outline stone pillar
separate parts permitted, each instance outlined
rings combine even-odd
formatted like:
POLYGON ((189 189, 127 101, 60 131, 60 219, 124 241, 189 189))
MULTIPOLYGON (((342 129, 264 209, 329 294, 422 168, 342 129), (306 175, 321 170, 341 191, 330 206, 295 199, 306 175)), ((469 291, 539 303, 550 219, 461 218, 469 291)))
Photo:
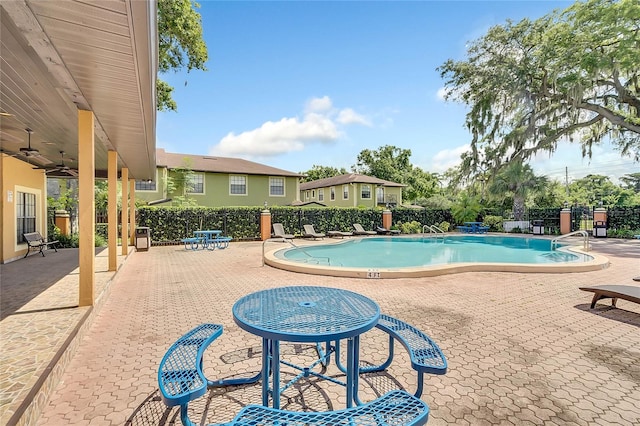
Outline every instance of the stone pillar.
POLYGON ((271 237, 271 213, 267 208, 261 211, 260 224, 261 240, 264 241, 271 237))
POLYGON ((55 226, 59 229, 60 235, 64 235, 69 236, 71 232, 70 231, 70 217, 69 213, 65 210, 55 210, 55 226))
POLYGON ((596 222, 601 221, 606 223, 607 221, 607 211, 605 208, 599 207, 601 208, 596 208, 594 211, 594 215, 593 219, 595 223, 596 222))
POLYGON ((560 233, 563 234, 567 234, 571 232, 571 209, 569 208, 565 208, 561 210, 560 215, 560 233))
POLYGON ((386 230, 390 230, 392 225, 392 212, 389 210, 384 210, 382 213, 382 227, 388 229, 386 230))

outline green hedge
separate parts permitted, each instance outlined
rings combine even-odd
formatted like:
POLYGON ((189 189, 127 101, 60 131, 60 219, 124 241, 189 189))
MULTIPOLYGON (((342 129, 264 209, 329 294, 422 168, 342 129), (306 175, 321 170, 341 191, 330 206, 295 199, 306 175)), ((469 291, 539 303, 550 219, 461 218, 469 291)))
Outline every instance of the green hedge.
MULTIPOLYGON (((204 229, 218 229, 235 240, 260 240, 260 217, 263 207, 245 207, 223 208, 199 207, 170 207, 147 206, 139 208, 137 215, 137 225, 151 228, 151 238, 153 244, 176 243, 186 237, 193 236, 193 231, 204 229)), ((366 229, 374 229, 378 226, 382 226, 382 210, 376 209, 330 207, 282 207, 274 206, 269 208, 272 223, 282 223, 287 233, 301 235, 304 224, 313 224, 316 231, 325 233, 333 230, 352 231, 352 223, 359 223, 366 229)), ((392 210, 394 228, 398 228, 407 223, 417 222, 423 225, 440 224, 444 222, 455 223, 450 210, 397 208, 392 210)), ((640 206, 609 210, 609 228, 626 230, 640 229, 640 206)), ((559 209, 530 209, 530 219, 544 220, 545 230, 559 232, 559 209)), ((106 237, 106 228, 99 227, 96 234, 106 237)))
POLYGON ((182 239, 193 235, 193 231, 205 229, 222 229, 223 235, 231 237, 235 240, 255 240, 260 239, 260 207, 215 208, 205 207, 142 207, 138 209, 137 218, 138 227, 150 227, 152 243, 160 242, 169 243, 178 242, 182 239))

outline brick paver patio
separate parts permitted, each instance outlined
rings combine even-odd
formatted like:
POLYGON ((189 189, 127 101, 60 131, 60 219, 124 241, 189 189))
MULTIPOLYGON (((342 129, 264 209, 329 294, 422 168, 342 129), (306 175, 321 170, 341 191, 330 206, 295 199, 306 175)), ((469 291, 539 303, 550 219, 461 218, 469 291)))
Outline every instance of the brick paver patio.
MULTIPOLYGON (((592 294, 577 290, 579 286, 609 283, 636 285, 630 278, 640 275, 640 244, 633 242, 594 241, 594 249, 610 257, 611 267, 602 271, 568 274, 469 273, 414 279, 369 280, 303 275, 261 266, 261 243, 234 243, 226 250, 189 252, 180 247, 154 247, 148 252, 132 253, 111 284, 110 294, 91 325, 37 424, 42 425, 146 425, 179 424, 178 409, 168 410, 158 399, 156 370, 162 356, 171 343, 191 327, 203 322, 223 323, 225 331, 205 354, 205 372, 211 379, 253 374, 260 369, 260 340, 235 326, 231 312, 232 303, 246 293, 276 286, 308 284, 344 288, 365 294, 378 302, 384 312, 399 317, 428 333, 440 346, 450 362, 446 376, 427 376, 422 399, 431 407, 430 425, 530 424, 623 425, 640 424, 640 306, 620 299, 617 310, 609 307, 608 302, 600 303, 595 310, 588 310, 592 294)), ((212 390, 191 407, 193 421, 227 422, 242 405, 260 402, 260 388, 259 384, 212 390)), ((344 388, 314 378, 302 381, 284 393, 283 408, 322 410, 344 408, 344 388)), ((362 377, 360 392, 365 401, 400 386, 414 392, 416 377, 401 346, 389 371, 362 377)), ((363 338, 362 360, 374 362, 383 359, 386 338, 376 331, 363 338)), ((283 351, 293 358, 310 359, 314 352, 305 345, 287 345, 283 351)), ((329 374, 338 374, 331 366, 329 374)))

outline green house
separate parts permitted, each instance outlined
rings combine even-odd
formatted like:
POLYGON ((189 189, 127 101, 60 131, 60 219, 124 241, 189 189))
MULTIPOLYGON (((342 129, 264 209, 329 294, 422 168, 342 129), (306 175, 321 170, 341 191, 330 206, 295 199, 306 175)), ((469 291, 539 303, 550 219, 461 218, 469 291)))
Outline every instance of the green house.
POLYGON ((402 204, 402 189, 405 185, 399 183, 388 181, 365 175, 351 173, 304 183, 300 184, 300 200, 304 203, 316 202, 327 206, 338 207, 394 207, 402 204))
POLYGON ((151 205, 170 205, 176 196, 185 196, 195 201, 199 206, 216 207, 247 206, 278 205, 282 206, 299 204, 300 174, 237 158, 170 153, 158 148, 156 154, 157 169, 155 179, 148 181, 136 181, 135 185, 137 198, 151 205), (180 170, 188 170, 186 183, 180 185, 180 170))

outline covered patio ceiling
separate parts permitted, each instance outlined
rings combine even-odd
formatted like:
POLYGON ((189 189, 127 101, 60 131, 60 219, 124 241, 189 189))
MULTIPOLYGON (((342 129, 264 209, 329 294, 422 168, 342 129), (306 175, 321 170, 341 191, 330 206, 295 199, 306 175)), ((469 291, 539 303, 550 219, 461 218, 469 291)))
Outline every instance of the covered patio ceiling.
POLYGON ((78 109, 93 111, 95 118, 95 163, 97 176, 106 176, 108 150, 118 151, 118 170, 127 166, 131 178, 140 180, 155 178, 155 121, 156 117, 155 88, 157 68, 157 14, 155 1, 119 0, 60 0, 56 1, 12 0, 0 2, 0 147, 4 153, 15 156, 36 165, 52 165, 60 163, 60 151, 64 151, 64 164, 77 169, 78 135, 78 109), (37 152, 27 153, 29 135, 26 129, 32 130, 30 144, 37 152))

